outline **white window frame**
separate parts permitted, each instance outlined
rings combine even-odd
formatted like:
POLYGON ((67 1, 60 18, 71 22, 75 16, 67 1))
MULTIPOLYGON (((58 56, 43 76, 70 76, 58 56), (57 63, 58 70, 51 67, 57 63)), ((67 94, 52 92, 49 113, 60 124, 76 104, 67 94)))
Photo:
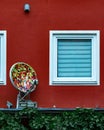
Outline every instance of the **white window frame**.
POLYGON ((74 86, 79 85, 100 85, 100 31, 98 30, 93 30, 77 31, 57 31, 59 30, 55 31, 54 30, 50 31, 50 49, 49 54, 50 52, 49 57, 49 85, 76 85, 74 86), (91 39, 92 43, 92 77, 85 77, 71 78, 67 77, 69 78, 63 77, 57 77, 57 47, 58 39, 91 39))
POLYGON ((0 31, 0 85, 6 85, 6 37, 7 33, 4 29, 4 31, 0 31))

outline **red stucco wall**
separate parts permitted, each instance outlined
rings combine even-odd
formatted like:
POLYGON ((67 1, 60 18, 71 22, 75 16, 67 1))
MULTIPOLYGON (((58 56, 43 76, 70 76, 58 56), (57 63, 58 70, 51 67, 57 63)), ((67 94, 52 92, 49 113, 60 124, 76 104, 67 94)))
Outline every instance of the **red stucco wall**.
POLYGON ((0 86, 0 107, 6 107, 6 101, 8 100, 13 103, 15 108, 16 101, 16 97, 18 92, 12 85, 10 81, 9 74, 9 70, 12 64, 16 62, 21 61, 25 62, 29 64, 36 70, 39 81, 39 85, 35 91, 31 93, 31 99, 38 102, 38 107, 51 107, 55 106, 60 108, 87 107, 104 107, 104 75, 103 70, 104 64, 104 60, 103 55, 104 51, 104 1, 102 0, 62 0, 14 0, 4 0, 0 2, 0 30, 7 30, 7 86, 0 86), (100 64, 101 68, 100 72, 101 78, 100 76, 101 86, 65 86, 49 86, 49 30, 100 30, 100 47, 101 45, 100 51, 101 55, 100 64), (25 13, 23 9, 25 2, 29 3, 31 7, 30 13, 25 13))

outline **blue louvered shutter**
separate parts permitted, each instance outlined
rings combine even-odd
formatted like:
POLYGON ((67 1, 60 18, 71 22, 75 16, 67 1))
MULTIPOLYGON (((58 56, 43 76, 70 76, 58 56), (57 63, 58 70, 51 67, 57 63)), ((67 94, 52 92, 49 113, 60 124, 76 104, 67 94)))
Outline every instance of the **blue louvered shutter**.
POLYGON ((58 39, 57 48, 57 77, 91 77, 92 75, 92 43, 91 39, 58 39))

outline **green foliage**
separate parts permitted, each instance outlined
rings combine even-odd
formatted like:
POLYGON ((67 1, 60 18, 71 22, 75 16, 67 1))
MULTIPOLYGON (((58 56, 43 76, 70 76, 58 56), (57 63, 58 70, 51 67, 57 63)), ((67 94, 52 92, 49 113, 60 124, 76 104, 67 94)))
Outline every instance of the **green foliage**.
POLYGON ((15 116, 8 113, 6 113, 0 112, 0 130, 21 130, 19 129, 23 130, 27 130, 23 125, 18 122, 20 121, 16 119, 15 116))
POLYGON ((0 130, 104 130, 104 113, 99 112, 92 110, 94 109, 80 108, 75 109, 77 110, 70 111, 66 111, 58 113, 44 113, 34 108, 27 108, 15 113, 0 112, 0 130))
POLYGON ((94 129, 99 130, 104 130, 104 123, 103 125, 104 121, 104 117, 103 117, 104 115, 100 113, 93 111, 95 110, 89 109, 77 109, 74 111, 69 113, 65 112, 67 113, 62 113, 64 114, 63 119, 64 119, 63 123, 66 128, 65 130, 69 130, 67 129, 74 130, 96 130, 94 129))

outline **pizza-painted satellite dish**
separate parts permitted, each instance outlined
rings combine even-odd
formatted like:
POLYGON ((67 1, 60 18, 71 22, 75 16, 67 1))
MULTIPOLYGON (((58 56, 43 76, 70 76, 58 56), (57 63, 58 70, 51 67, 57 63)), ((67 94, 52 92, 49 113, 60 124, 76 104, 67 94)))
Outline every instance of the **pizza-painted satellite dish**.
POLYGON ((13 86, 18 90, 19 90, 19 94, 17 100, 18 104, 20 100, 21 101, 30 93, 35 90, 36 86, 38 83, 37 75, 35 71, 29 64, 22 62, 18 62, 14 64, 13 64, 10 69, 10 79, 13 86))
POLYGON ((13 86, 20 91, 24 93, 29 92, 27 91, 33 92, 31 91, 35 90, 37 82, 37 76, 35 70, 29 65, 23 62, 17 62, 19 63, 15 63, 14 66, 13 64, 10 70, 10 79, 13 86))

